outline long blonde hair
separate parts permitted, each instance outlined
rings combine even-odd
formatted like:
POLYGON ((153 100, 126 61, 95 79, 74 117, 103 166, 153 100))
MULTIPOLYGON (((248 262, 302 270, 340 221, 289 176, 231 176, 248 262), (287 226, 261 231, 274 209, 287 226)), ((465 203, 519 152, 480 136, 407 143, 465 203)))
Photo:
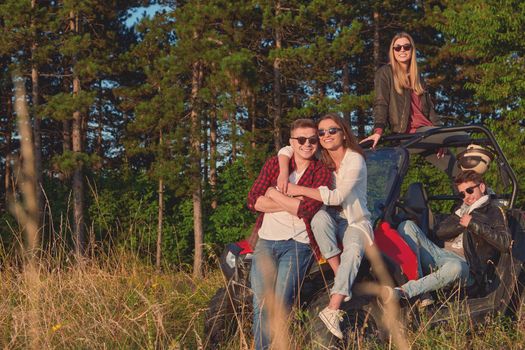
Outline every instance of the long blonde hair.
POLYGON ((424 94, 424 89, 420 81, 418 67, 416 57, 416 49, 413 38, 407 32, 400 32, 393 37, 389 48, 389 60, 393 71, 394 87, 397 93, 401 95, 404 88, 413 90, 418 95, 424 94), (411 52, 411 57, 408 72, 409 74, 407 75, 401 64, 395 59, 393 47, 395 42, 400 38, 404 38, 408 39, 412 47, 411 52))

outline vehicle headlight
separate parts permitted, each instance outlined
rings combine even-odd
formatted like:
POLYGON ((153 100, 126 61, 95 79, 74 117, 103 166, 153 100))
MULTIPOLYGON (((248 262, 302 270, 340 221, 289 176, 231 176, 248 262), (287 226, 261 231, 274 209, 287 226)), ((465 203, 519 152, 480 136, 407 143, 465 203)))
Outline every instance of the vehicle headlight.
POLYGON ((230 251, 229 251, 226 256, 225 259, 226 264, 231 268, 234 269, 236 265, 236 255, 235 255, 230 251))

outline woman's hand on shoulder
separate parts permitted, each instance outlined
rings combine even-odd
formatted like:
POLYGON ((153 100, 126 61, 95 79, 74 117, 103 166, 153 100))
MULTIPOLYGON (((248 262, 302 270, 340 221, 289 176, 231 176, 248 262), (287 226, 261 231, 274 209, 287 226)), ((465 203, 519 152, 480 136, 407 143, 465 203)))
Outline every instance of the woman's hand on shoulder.
POLYGON ((381 134, 377 133, 375 133, 370 136, 364 139, 359 142, 361 144, 369 141, 373 141, 372 148, 373 149, 375 150, 375 148, 379 141, 381 137, 381 134))

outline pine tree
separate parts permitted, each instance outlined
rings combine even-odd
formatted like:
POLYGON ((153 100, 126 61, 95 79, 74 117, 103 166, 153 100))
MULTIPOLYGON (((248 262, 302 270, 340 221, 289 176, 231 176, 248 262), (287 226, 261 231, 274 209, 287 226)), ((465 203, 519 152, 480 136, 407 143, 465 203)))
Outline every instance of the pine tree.
MULTIPOLYGON (((523 99, 525 92, 525 82, 523 78, 525 71, 525 40, 523 33, 525 26, 525 5, 520 1, 489 1, 471 0, 449 6, 443 13, 445 21, 438 27, 446 34, 447 44, 444 49, 447 54, 461 60, 462 64, 457 65, 455 69, 463 78, 461 88, 474 92, 475 104, 485 108, 477 113, 472 112, 474 120, 486 124, 494 130, 517 175, 524 172, 525 166, 520 157, 525 147, 525 105, 523 99)), ((523 194, 518 200, 518 206, 524 202, 523 194)), ((522 178, 518 177, 521 188, 525 183, 522 178)))
POLYGON ((159 13, 150 19, 143 19, 136 27, 140 40, 131 50, 123 55, 123 60, 128 68, 127 74, 136 77, 129 86, 124 85, 117 90, 121 99, 120 108, 132 115, 132 121, 128 124, 126 146, 128 155, 135 159, 141 158, 144 167, 148 170, 151 178, 157 180, 158 190, 158 206, 156 252, 156 267, 160 270, 162 254, 165 204, 164 188, 175 189, 177 193, 184 193, 187 186, 183 177, 187 156, 183 155, 189 151, 185 143, 177 133, 177 127, 183 117, 184 88, 177 74, 170 74, 171 70, 177 72, 182 68, 175 66, 178 61, 177 57, 172 56, 172 42, 173 23, 168 13, 159 13))
POLYGON ((113 59, 123 50, 120 45, 129 45, 128 34, 123 21, 126 17, 128 8, 137 2, 128 2, 88 0, 67 0, 53 4, 54 16, 47 34, 53 39, 55 64, 52 72, 57 78, 56 86, 60 86, 59 90, 47 98, 43 106, 42 113, 63 123, 63 152, 59 157, 55 157, 55 163, 66 173, 72 173, 74 232, 75 249, 78 254, 84 254, 88 240, 85 229, 85 207, 86 203, 85 184, 86 166, 99 163, 93 153, 97 143, 96 133, 91 128, 95 123, 90 122, 95 119, 92 114, 98 101, 104 101, 109 111, 112 101, 107 96, 105 85, 118 85, 118 81, 115 77, 113 59), (62 24, 67 23, 67 27, 62 24))

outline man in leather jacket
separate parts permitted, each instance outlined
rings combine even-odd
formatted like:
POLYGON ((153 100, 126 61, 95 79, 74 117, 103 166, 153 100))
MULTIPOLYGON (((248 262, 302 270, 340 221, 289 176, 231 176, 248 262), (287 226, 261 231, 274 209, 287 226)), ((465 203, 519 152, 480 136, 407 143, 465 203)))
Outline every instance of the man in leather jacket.
POLYGON ((402 286, 394 289, 398 298, 409 299, 428 292, 433 291, 451 284, 457 281, 469 287, 469 291, 474 291, 482 293, 487 291, 488 284, 501 253, 509 252, 511 245, 511 237, 504 213, 490 198, 486 193, 487 187, 481 175, 473 171, 463 171, 454 180, 459 194, 463 199, 463 204, 440 224, 436 233, 437 237, 445 241, 445 247, 441 248, 430 241, 414 222, 406 221, 399 225, 398 231, 416 253, 419 262, 418 266, 421 278, 407 282, 402 286))

